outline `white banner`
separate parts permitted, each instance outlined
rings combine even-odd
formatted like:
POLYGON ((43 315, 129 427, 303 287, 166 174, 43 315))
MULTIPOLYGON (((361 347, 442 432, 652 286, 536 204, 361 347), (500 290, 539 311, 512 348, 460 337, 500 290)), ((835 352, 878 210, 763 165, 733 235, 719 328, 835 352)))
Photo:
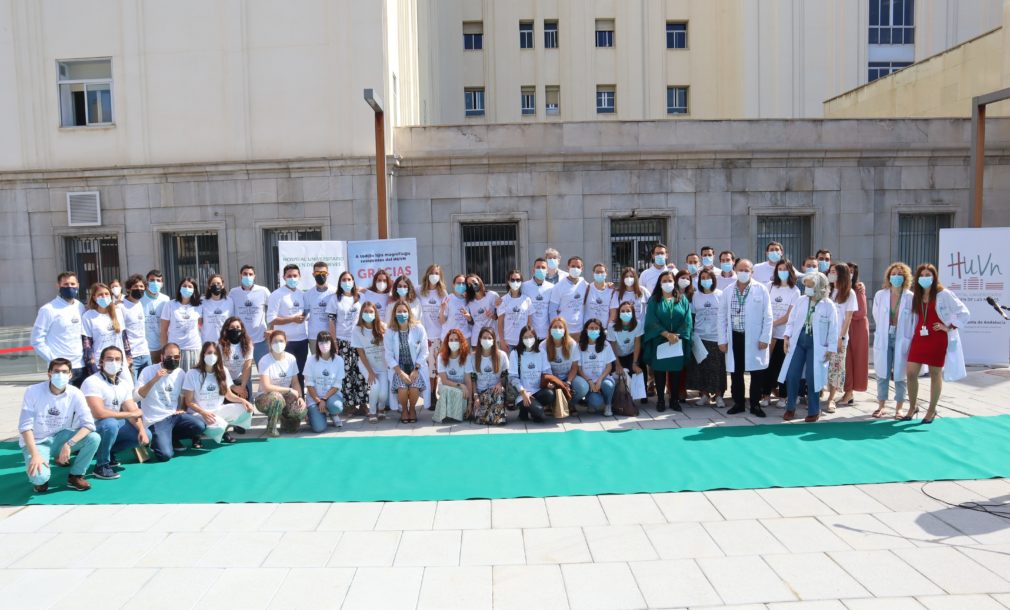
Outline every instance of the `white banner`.
POLYGON ((1000 303, 1010 306, 1010 284, 1006 274, 1010 272, 1010 227, 991 228, 941 229, 939 243, 939 273, 942 284, 953 291, 971 311, 971 319, 966 328, 960 330, 965 362, 970 365, 1006 365, 1010 360, 1010 323, 1004 320, 986 300, 987 296, 998 299, 1000 303))
POLYGON ((347 243, 347 258, 350 270, 354 276, 356 284, 360 287, 371 286, 372 278, 379 269, 383 269, 389 274, 391 283, 401 275, 409 276, 414 285, 418 286, 419 274, 417 267, 417 252, 416 239, 412 238, 354 241, 347 243))
POLYGON ((347 243, 342 241, 278 241, 278 286, 283 284, 283 268, 289 264, 299 265, 302 290, 307 290, 315 286, 312 274, 314 264, 321 261, 327 263, 330 275, 328 283, 332 286, 336 286, 338 275, 347 268, 347 243))

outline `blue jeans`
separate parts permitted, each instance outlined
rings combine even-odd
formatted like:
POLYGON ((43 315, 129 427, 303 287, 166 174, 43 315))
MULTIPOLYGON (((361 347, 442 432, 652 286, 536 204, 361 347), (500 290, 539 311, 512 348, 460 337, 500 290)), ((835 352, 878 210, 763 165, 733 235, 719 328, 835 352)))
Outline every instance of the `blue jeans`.
POLYGON ((197 417, 188 414, 175 414, 154 424, 149 427, 149 434, 152 451, 156 460, 162 462, 168 461, 174 456, 173 441, 185 439, 195 440, 200 438, 207 426, 202 418, 197 417))
POLYGON ((877 397, 878 401, 886 401, 888 394, 890 377, 894 376, 895 392, 895 402, 904 402, 906 393, 907 381, 903 371, 896 371, 897 375, 893 375, 893 368, 895 348, 895 338, 889 335, 888 340, 887 359, 886 363, 875 363, 875 370, 877 378, 877 397))
MULTIPOLYGON (((54 452, 58 456, 64 444, 74 436, 78 430, 62 430, 50 437, 40 441, 35 441, 36 449, 44 464, 40 472, 29 476, 30 482, 34 485, 41 485, 49 482, 51 471, 49 464, 51 456, 54 452)), ((77 453, 70 467, 70 474, 78 476, 84 475, 94 456, 100 443, 100 436, 92 431, 72 448, 71 453, 77 453)), ((27 467, 31 460, 31 455, 25 447, 22 453, 27 467)))
POLYGON ((110 464, 111 454, 118 451, 135 447, 139 444, 139 430, 127 420, 114 418, 96 419, 96 432, 102 438, 95 457, 97 467, 110 464))
MULTIPOLYGON (((307 414, 309 423, 313 432, 320 433, 325 431, 327 426, 326 417, 319 408, 318 404, 307 406, 307 414)), ((343 411, 343 402, 340 393, 338 392, 326 400, 325 408, 329 416, 340 415, 343 411)))
POLYGON ((593 412, 602 411, 607 406, 611 405, 616 383, 609 376, 600 383, 600 392, 594 392, 590 391, 586 396, 588 411, 593 412))
POLYGON ((808 401, 808 416, 815 416, 819 414, 819 394, 815 389, 815 361, 813 340, 811 334, 805 331, 797 337, 792 359, 787 374, 786 382, 787 390, 787 404, 785 410, 789 412, 795 412, 801 378, 805 375, 807 381, 808 401))
POLYGON ((572 396, 570 401, 570 405, 577 403, 589 393, 589 382, 580 376, 576 376, 575 379, 570 381, 572 396))
POLYGON ((133 357, 133 365, 131 369, 133 380, 135 384, 139 376, 143 369, 152 364, 151 358, 149 354, 146 355, 133 357))

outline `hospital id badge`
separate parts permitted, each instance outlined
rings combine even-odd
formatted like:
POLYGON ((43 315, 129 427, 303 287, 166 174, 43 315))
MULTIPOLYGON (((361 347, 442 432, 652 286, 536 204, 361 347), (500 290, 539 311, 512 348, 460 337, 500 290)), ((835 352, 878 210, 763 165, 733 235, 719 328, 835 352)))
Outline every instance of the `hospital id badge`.
POLYGON ((920 329, 920 333, 918 334, 923 337, 928 336, 928 329, 924 326, 923 325, 920 329))

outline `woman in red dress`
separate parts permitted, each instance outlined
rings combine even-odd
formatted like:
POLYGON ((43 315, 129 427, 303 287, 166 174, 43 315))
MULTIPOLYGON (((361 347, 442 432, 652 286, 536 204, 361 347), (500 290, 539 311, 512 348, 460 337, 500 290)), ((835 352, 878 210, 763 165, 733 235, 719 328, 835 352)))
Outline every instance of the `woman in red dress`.
POLYGON ((847 263, 852 275, 852 285, 857 298, 858 310, 853 313, 849 329, 849 342, 846 354, 846 374, 844 386, 844 394, 840 402, 847 405, 854 404, 853 391, 866 391, 868 386, 869 326, 867 316, 867 303, 865 285, 858 281, 859 275, 859 268, 854 262, 847 263))

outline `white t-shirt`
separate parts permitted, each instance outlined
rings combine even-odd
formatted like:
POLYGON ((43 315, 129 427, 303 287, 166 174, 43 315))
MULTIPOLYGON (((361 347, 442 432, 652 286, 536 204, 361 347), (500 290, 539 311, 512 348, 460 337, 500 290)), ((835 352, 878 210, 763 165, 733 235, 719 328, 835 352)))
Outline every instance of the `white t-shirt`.
POLYGON ((541 388, 541 378, 543 374, 551 374, 552 370, 543 351, 532 352, 528 351, 523 354, 520 362, 518 351, 512 351, 510 355, 509 368, 509 376, 513 383, 518 382, 517 387, 525 390, 531 394, 538 392, 541 388))
POLYGON ((31 343, 36 353, 47 363, 56 358, 62 357, 70 360, 73 368, 81 368, 83 364, 83 348, 82 343, 84 307, 80 301, 74 300, 70 303, 58 297, 40 308, 32 330, 31 343))
POLYGON ((503 372, 507 373, 509 369, 509 359, 505 352, 500 350, 496 350, 499 365, 498 372, 494 372, 493 361, 489 355, 482 355, 480 362, 480 369, 478 370, 476 364, 477 351, 471 354, 469 363, 470 371, 476 374, 476 390, 481 393, 494 386, 500 381, 500 377, 503 372))
MULTIPOLYGON (((344 376, 344 360, 338 355, 334 354, 330 360, 320 360, 313 354, 308 356, 303 371, 306 387, 314 387, 317 394, 322 397, 334 387, 341 388, 344 376)), ((306 391, 306 403, 315 404, 314 398, 306 391)))
POLYGON ((614 290, 610 308, 619 310, 621 304, 628 302, 633 303, 635 310, 635 316, 637 321, 644 322, 644 318, 648 301, 648 295, 641 293, 637 295, 632 290, 626 290, 621 295, 619 290, 614 290))
POLYGON ((125 299, 116 310, 122 312, 124 325, 127 332, 127 336, 130 343, 133 358, 150 355, 150 349, 147 341, 146 328, 146 312, 143 303, 139 300, 135 303, 125 299))
POLYGON ((730 277, 725 277, 718 271, 716 281, 716 286, 718 290, 723 291, 732 286, 737 281, 735 272, 730 277))
MULTIPOLYGON (((51 393, 49 380, 30 386, 25 392, 19 417, 18 433, 32 430, 35 442, 44 440, 63 430, 71 430, 85 427, 91 430, 95 429, 94 421, 83 394, 78 388, 68 385, 62 393, 55 395, 51 393)), ((24 448, 24 439, 19 435, 19 445, 24 448)))
POLYGON ((101 398, 106 410, 120 412, 124 403, 132 399, 134 385, 132 377, 128 371, 120 371, 116 384, 111 383, 102 372, 91 375, 83 382, 81 389, 86 398, 93 396, 101 398))
POLYGON ((446 302, 448 297, 440 296, 436 290, 430 290, 427 295, 418 294, 418 299, 420 303, 422 313, 421 320, 430 341, 438 341, 442 336, 442 325, 440 321, 439 315, 442 303, 446 302))
POLYGON ((304 292, 304 297, 305 305, 309 312, 307 324, 307 335, 310 340, 315 340, 320 332, 329 330, 329 324, 328 310, 331 301, 335 300, 335 295, 336 289, 329 286, 324 286, 322 291, 318 285, 304 292))
POLYGON ((234 306, 233 301, 223 296, 221 299, 207 299, 202 302, 200 308, 203 325, 201 329, 201 336, 202 342, 218 342, 220 339, 221 330, 226 320, 233 316, 234 306))
MULTIPOLYGON (((144 418, 145 426, 150 426, 173 415, 179 408, 185 373, 182 369, 175 369, 165 376, 158 380, 142 400, 140 405, 144 418)), ((162 369, 161 365, 153 365, 144 368, 139 377, 137 383, 138 388, 144 386, 157 376, 157 372, 162 369)))
POLYGON ((772 263, 766 260, 765 261, 754 265, 752 271, 752 279, 762 283, 768 286, 772 280, 775 273, 775 269, 778 263, 772 263))
MULTIPOLYGON (((193 392, 195 402, 202 408, 212 412, 217 410, 225 403, 225 397, 215 375, 211 372, 206 372, 195 367, 186 373, 183 383, 183 390, 193 392)), ((233 380, 229 372, 225 369, 226 383, 224 389, 225 394, 233 384, 233 380)))
MULTIPOLYGON (((290 388, 292 384, 292 380, 296 378, 298 374, 297 359, 289 353, 285 352, 282 356, 280 360, 275 359, 272 353, 265 354, 257 364, 257 368, 260 372, 261 378, 265 376, 269 378, 271 385, 283 388, 290 388)), ((261 386, 259 394, 264 393, 261 386)))
POLYGON ((545 357, 548 361, 554 375, 563 380, 567 381, 571 381, 568 376, 573 364, 578 362, 580 358, 578 344, 574 340, 570 341, 570 354, 568 358, 565 357, 563 349, 558 345, 553 359, 550 358, 547 347, 547 340, 543 340, 540 345, 540 349, 545 355, 545 357))
POLYGON ((253 347, 246 353, 242 353, 242 343, 237 344, 230 344, 229 349, 229 356, 225 358, 223 364, 228 371, 233 381, 241 379, 245 362, 252 360, 253 356, 253 347))
POLYGON ((613 288, 605 287, 601 290, 597 289, 594 283, 589 285, 584 305, 584 321, 595 318, 601 322, 604 327, 608 326, 610 311, 614 297, 615 292, 613 288))
MULTIPOLYGON (((858 303, 856 293, 854 289, 851 288, 847 300, 843 303, 837 303, 836 299, 837 295, 837 290, 832 290, 831 298, 835 305, 838 319, 839 330, 843 327, 846 313, 850 312, 854 313, 858 311, 858 303)), ((840 338, 848 339, 848 331, 842 336, 840 332, 840 338)))
POLYGON ((350 342, 353 330, 359 318, 361 303, 351 296, 346 294, 339 297, 334 296, 327 299, 327 314, 333 317, 336 335, 336 339, 350 342))
POLYGON ((584 322, 583 311, 583 301, 589 285, 580 278, 575 285, 568 278, 554 286, 551 292, 551 304, 550 311, 552 315, 559 315, 565 319, 571 333, 580 333, 584 322))
POLYGON ((448 363, 444 363, 441 357, 437 357, 437 372, 446 374, 447 379, 455 383, 464 384, 470 372, 470 359, 468 358, 461 365, 458 355, 454 358, 451 356, 448 363))
POLYGON ((493 315, 490 319, 487 314, 489 312, 494 313, 497 300, 499 295, 493 291, 486 291, 485 296, 470 302, 466 306, 474 322, 471 332, 471 346, 477 345, 480 331, 486 327, 492 328, 497 336, 497 321, 493 315))
MULTIPOLYGON (((769 294, 771 302, 773 321, 785 316, 791 306, 794 305, 800 296, 800 291, 797 287, 790 288, 786 283, 781 286, 771 286, 769 290, 769 294)), ((788 326, 788 324, 783 324, 778 326, 773 327, 773 338, 778 339, 783 339, 788 326)))
POLYGON ((167 337, 169 342, 176 343, 181 350, 199 350, 202 346, 199 324, 201 313, 200 307, 195 307, 190 304, 183 304, 176 300, 172 300, 162 308, 162 320, 169 321, 167 337))
POLYGON ((519 343, 519 336, 521 331, 527 324, 532 311, 532 303, 529 297, 521 294, 516 298, 509 294, 503 295, 501 304, 497 308, 498 317, 505 319, 503 323, 506 343, 512 347, 519 343))
POLYGON ((466 303, 464 298, 454 294, 447 297, 446 314, 446 322, 442 325, 441 332, 441 337, 443 340, 450 330, 456 329, 461 331, 469 343, 471 333, 470 326, 462 312, 466 307, 466 303))
POLYGON ((140 300, 145 312, 145 331, 149 350, 158 350, 161 348, 160 337, 160 323, 164 306, 172 300, 168 296, 160 292, 152 299, 146 290, 144 295, 140 300))
POLYGON ((693 332, 704 341, 718 342, 719 304, 723 294, 721 290, 716 289, 709 293, 695 292, 690 304, 694 315, 693 332))
POLYGON ((653 265, 651 265, 641 272, 639 279, 640 286, 646 290, 649 295, 652 294, 658 281, 659 276, 666 271, 670 271, 676 276, 677 268, 673 265, 668 265, 664 268, 657 268, 653 265))
MULTIPOLYGON (((298 289, 292 290, 284 285, 271 293, 267 306, 267 320, 268 324, 278 317, 290 317, 302 314, 306 308, 305 293, 298 289)), ((272 328, 285 331, 288 342, 308 340, 307 325, 304 321, 300 323, 276 324, 272 328)))
MULTIPOLYGON (((383 338, 381 336, 377 344, 374 344, 373 330, 360 326, 355 326, 352 333, 351 344, 354 349, 362 349, 372 369, 377 376, 385 374, 387 370, 385 359, 383 338)), ((359 369, 362 374, 367 380, 368 370, 363 362, 359 360, 359 369)))
POLYGON ((254 344, 263 342, 265 338, 265 332, 267 327, 265 314, 270 292, 265 286, 255 285, 247 290, 241 286, 237 286, 231 289, 228 295, 233 304, 235 313, 242 321, 251 340, 254 344))
POLYGON ((616 344, 616 349, 615 354, 618 356, 624 356, 634 354, 635 339, 644 336, 644 322, 639 319, 636 323, 634 330, 627 330, 617 331, 614 324, 611 324, 607 333, 607 338, 612 344, 616 344))
POLYGON ((531 299, 531 310, 533 318, 532 323, 538 338, 544 339, 548 332, 549 324, 551 317, 549 309, 550 303, 550 294, 554 285, 544 280, 541 284, 537 284, 534 278, 523 282, 521 293, 531 299))
POLYGON ((92 309, 85 312, 82 322, 82 333, 92 339, 92 346, 97 361, 103 350, 112 344, 124 351, 124 361, 125 354, 122 332, 126 325, 120 309, 116 308, 116 316, 120 330, 116 331, 111 317, 107 314, 101 313, 96 309, 92 309))
POLYGON ((596 380, 600 376, 607 365, 614 362, 616 358, 608 342, 601 352, 597 352, 595 346, 590 344, 586 350, 579 350, 579 356, 580 370, 584 376, 591 380, 596 380))

